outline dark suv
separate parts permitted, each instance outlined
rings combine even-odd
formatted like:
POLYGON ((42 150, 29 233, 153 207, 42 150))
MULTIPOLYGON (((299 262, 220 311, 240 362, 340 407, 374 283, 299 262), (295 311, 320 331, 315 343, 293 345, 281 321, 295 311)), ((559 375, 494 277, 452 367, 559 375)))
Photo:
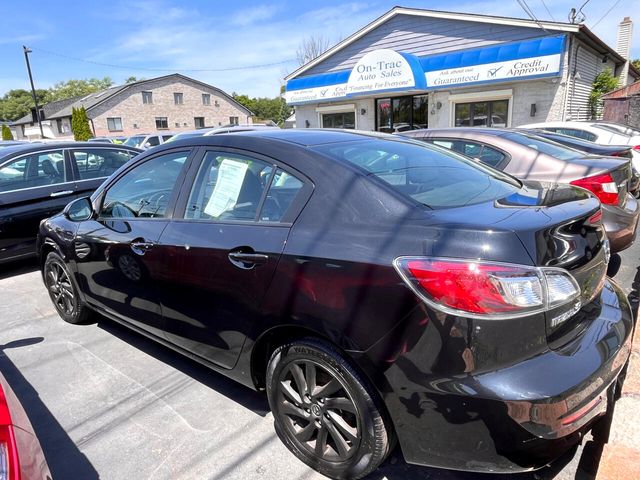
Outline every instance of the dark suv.
POLYGON ((64 143, 53 143, 21 144, 0 149, 0 262, 36 254, 35 243, 39 221, 61 211, 70 200, 91 194, 105 179, 142 150, 134 148, 94 143, 68 142, 64 143))
POLYGON ((126 325, 250 387, 266 391, 279 437, 304 462, 331 478, 359 478, 373 471, 394 447, 396 437, 407 462, 464 470, 511 472, 540 468, 576 443, 612 401, 619 374, 629 356, 633 317, 626 295, 606 275, 609 253, 598 199, 584 188, 520 181, 450 151, 399 137, 301 129, 247 132, 179 140, 145 152, 110 178, 91 198, 77 199, 60 214, 41 223, 38 245, 45 283, 60 317, 73 324, 87 321, 96 311, 126 325))

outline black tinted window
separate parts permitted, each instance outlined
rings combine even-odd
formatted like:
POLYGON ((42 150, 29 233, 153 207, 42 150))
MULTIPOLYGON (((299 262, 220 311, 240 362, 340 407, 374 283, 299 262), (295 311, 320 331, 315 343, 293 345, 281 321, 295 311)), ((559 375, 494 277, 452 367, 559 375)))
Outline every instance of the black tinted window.
POLYGON ((125 150, 95 149, 71 150, 72 161, 75 163, 80 179, 88 179, 106 177, 111 175, 131 158, 132 154, 125 150))
POLYGON ((160 156, 147 161, 130 170, 107 190, 100 213, 102 218, 129 218, 136 217, 161 218, 165 216, 167 206, 189 152, 178 152, 160 156))
POLYGON ((293 175, 278 168, 273 178, 260 214, 260 221, 280 222, 303 186, 303 182, 293 175))
POLYGON ((433 208, 455 207, 500 198, 513 192, 519 188, 517 181, 492 169, 485 167, 470 159, 421 144, 382 140, 370 140, 318 146, 314 149, 341 161, 346 161, 359 166, 370 175, 375 176, 406 196, 433 208))
POLYGON ((271 176, 272 166, 267 163, 237 154, 217 152, 208 152, 204 159, 188 202, 185 217, 195 219, 255 221, 264 189, 271 176))
POLYGON ((65 175, 64 156, 62 150, 52 151, 27 155, 6 164, 0 168, 0 192, 57 184, 65 182, 65 175))

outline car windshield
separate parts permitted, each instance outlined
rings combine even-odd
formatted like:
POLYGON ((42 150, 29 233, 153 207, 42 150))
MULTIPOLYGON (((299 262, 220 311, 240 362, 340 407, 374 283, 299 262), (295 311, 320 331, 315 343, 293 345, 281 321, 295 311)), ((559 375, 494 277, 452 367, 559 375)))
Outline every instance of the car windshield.
POLYGON ((142 136, 135 136, 128 138, 124 143, 124 145, 132 146, 134 147, 138 147, 144 139, 146 137, 142 136))
POLYGON ((573 160, 584 157, 584 152, 566 146, 536 135, 531 135, 520 133, 513 132, 503 135, 503 138, 536 150, 540 152, 562 160, 573 160))
POLYGON ((431 208, 449 208, 495 200, 510 195, 521 187, 516 179, 457 154, 417 142, 380 140, 367 140, 317 146, 313 149, 340 161, 345 161, 355 165, 386 183, 395 190, 412 199, 431 208))

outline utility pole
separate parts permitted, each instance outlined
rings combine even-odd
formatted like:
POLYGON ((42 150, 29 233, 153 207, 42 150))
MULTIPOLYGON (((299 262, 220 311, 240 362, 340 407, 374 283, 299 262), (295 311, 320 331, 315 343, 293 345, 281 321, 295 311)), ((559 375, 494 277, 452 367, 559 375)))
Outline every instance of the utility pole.
POLYGON ((35 108, 36 116, 38 123, 42 139, 44 139, 43 129, 41 120, 40 115, 40 111, 38 103, 31 70, 30 65, 28 54, 32 52, 30 49, 23 45, 23 49, 27 68, 30 81, 33 98, 35 104, 35 108))

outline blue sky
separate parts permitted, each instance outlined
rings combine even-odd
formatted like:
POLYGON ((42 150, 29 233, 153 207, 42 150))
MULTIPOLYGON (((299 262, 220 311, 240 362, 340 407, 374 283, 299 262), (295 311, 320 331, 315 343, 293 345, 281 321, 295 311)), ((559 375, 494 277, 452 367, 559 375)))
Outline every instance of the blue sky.
MULTIPOLYGON (((397 3, 331 1, 317 2, 283 0, 274 2, 183 0, 179 2, 164 0, 122 0, 73 2, 62 0, 53 1, 3 2, 0 24, 0 95, 13 88, 29 88, 21 45, 25 44, 33 49, 31 63, 37 88, 46 88, 66 79, 110 76, 118 84, 131 75, 149 78, 177 71, 216 86, 230 93, 234 91, 252 96, 276 96, 284 75, 296 69, 295 52, 302 40, 311 35, 322 35, 333 43, 349 35, 384 13, 397 3), (222 72, 188 71, 274 64, 278 65, 222 72), (123 66, 127 68, 110 67, 72 60, 63 56, 80 58, 87 61, 123 66)), ((402 6, 527 18, 516 0, 398 1, 402 6)), ((593 26, 616 2, 612 0, 591 0, 585 7, 586 25, 611 45, 615 44, 617 24, 637 5, 637 0, 621 0, 606 17, 593 26)), ((583 0, 544 0, 556 21, 566 21, 570 9, 581 5, 583 0)), ((541 0, 526 0, 538 19, 551 20, 541 0)), ((632 58, 640 58, 640 17, 635 17, 632 58)))

